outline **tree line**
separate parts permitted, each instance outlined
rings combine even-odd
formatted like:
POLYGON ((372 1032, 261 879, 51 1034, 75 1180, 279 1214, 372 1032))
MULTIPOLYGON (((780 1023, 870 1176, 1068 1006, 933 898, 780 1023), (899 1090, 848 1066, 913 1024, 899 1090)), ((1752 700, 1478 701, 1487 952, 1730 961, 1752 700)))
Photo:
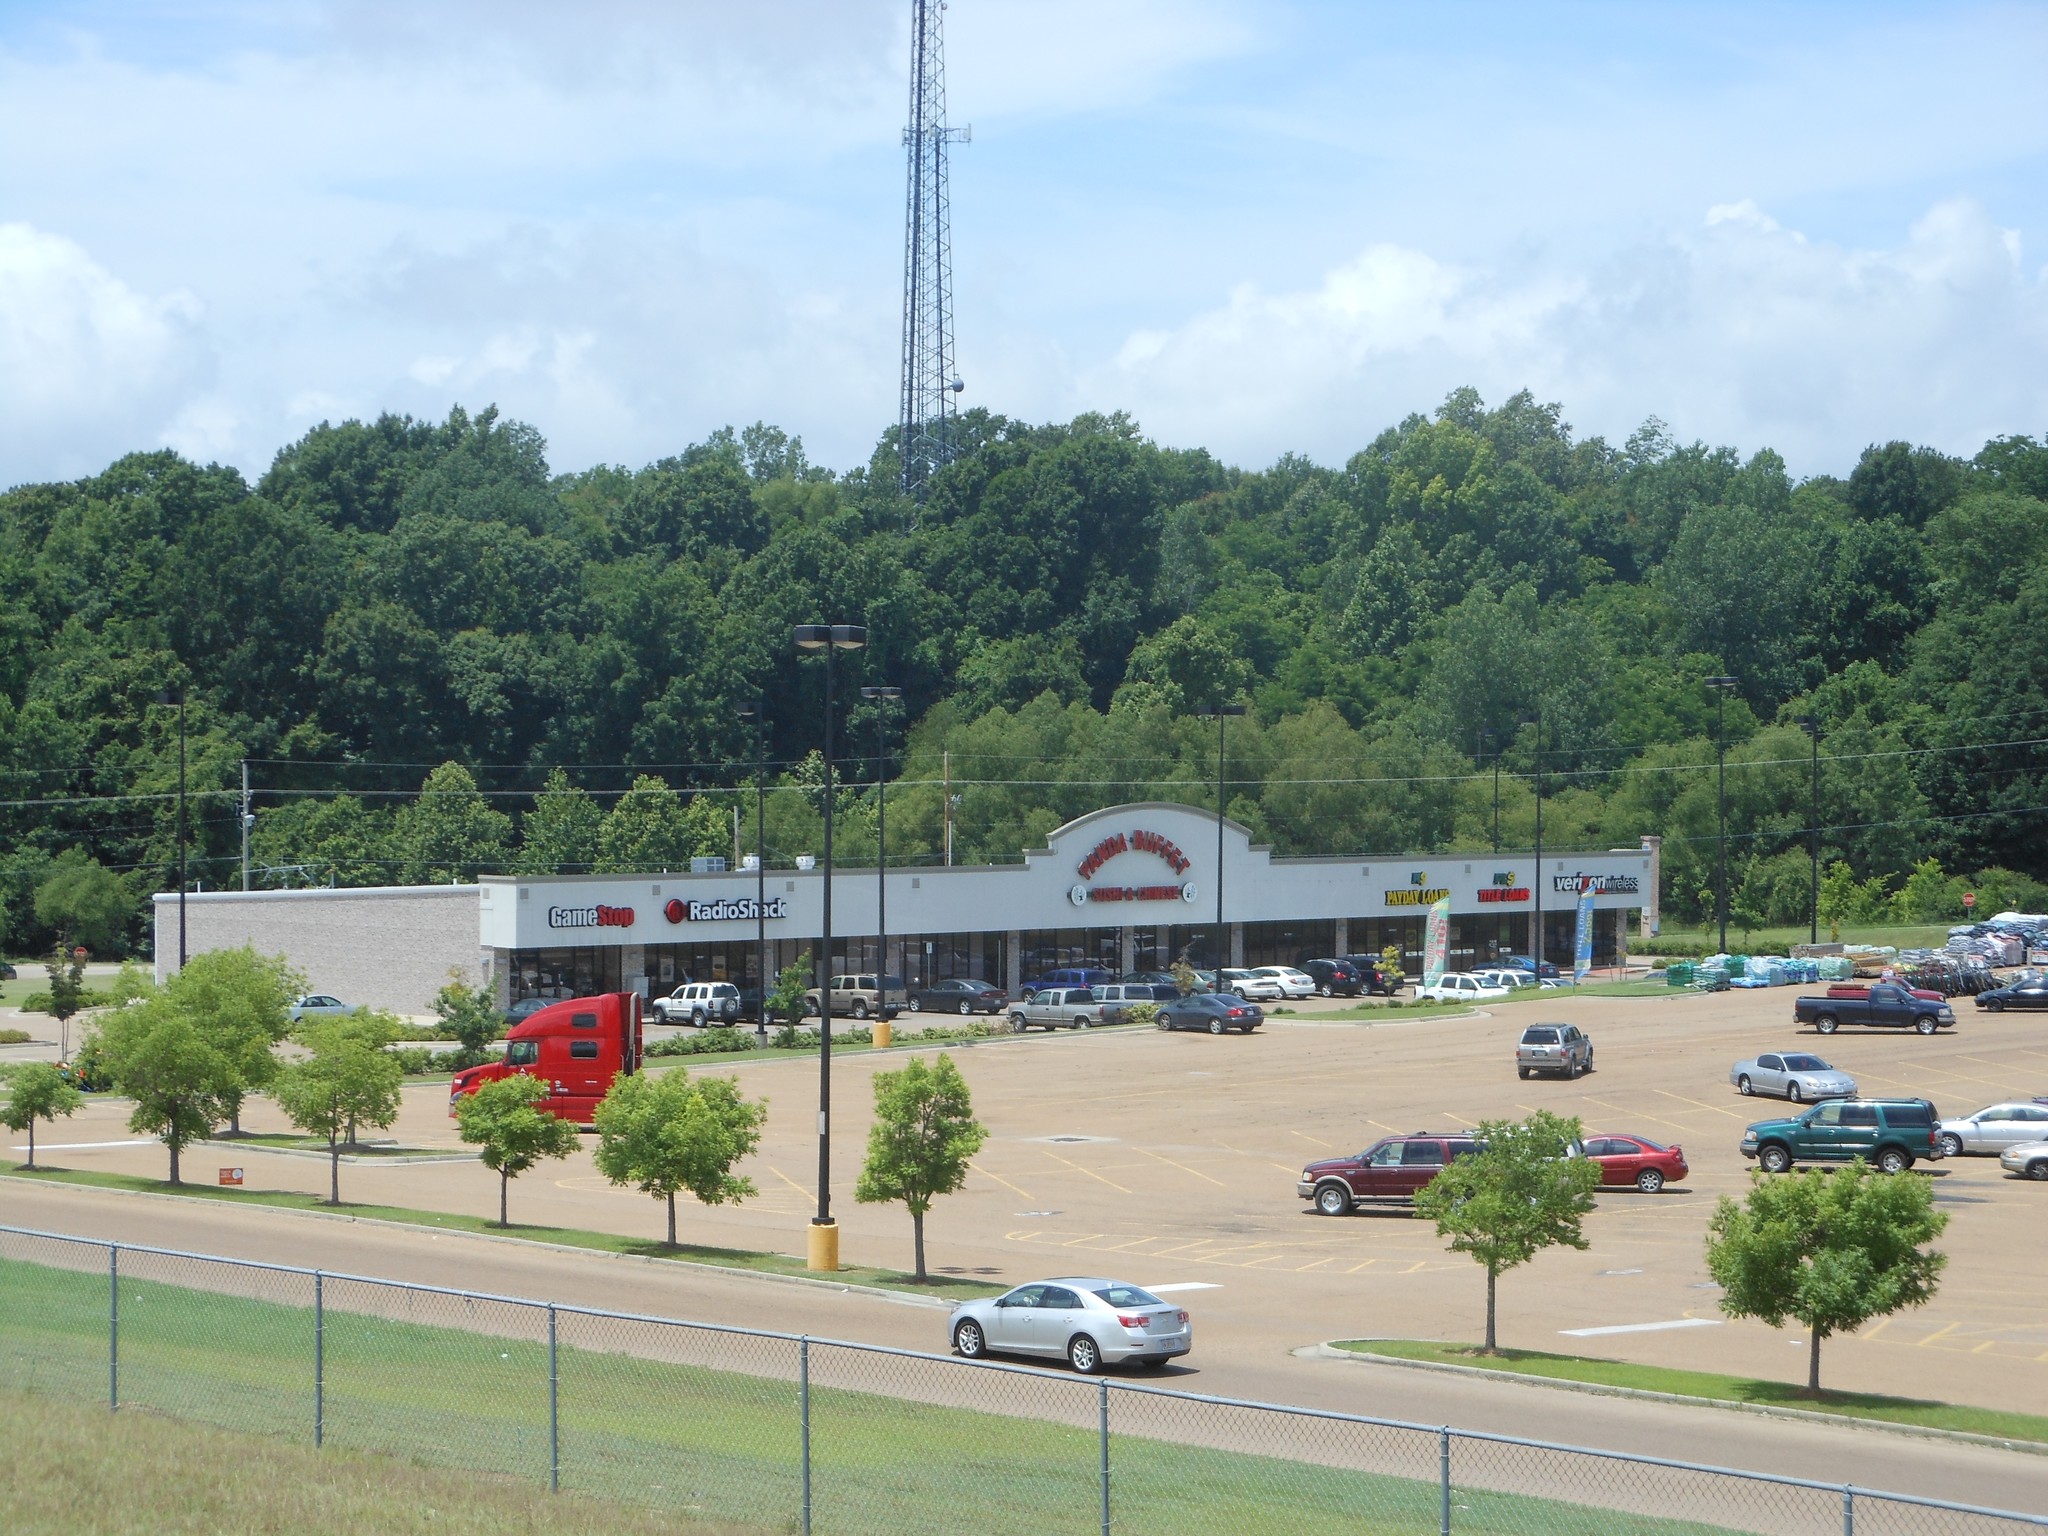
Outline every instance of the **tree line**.
POLYGON ((27 951, 90 923, 111 950, 141 941, 143 897, 176 882, 181 733, 192 876, 211 889, 239 882, 242 764, 251 763, 257 884, 463 880, 483 870, 663 869, 705 852, 753 846, 756 763, 772 784, 763 829, 772 862, 818 850, 822 675, 789 644, 794 623, 864 622, 868 647, 842 657, 837 742, 845 856, 873 859, 875 783, 888 781, 891 861, 963 860, 1008 860, 1071 815, 1134 796, 1215 803, 1216 730, 1196 713, 1224 698, 1249 704, 1227 727, 1227 809, 1282 852, 1393 853, 1528 847, 1540 788, 1546 844, 1607 847, 1664 836, 1670 914, 1696 916, 1718 849, 1717 748, 1726 746, 1732 886, 1770 922, 1805 916, 1806 830, 1818 811, 1824 863, 1901 886, 1926 859, 2042 906, 2048 798, 2048 441, 2001 436, 1967 460, 1897 441, 1873 446, 1842 474, 1794 480, 1777 454, 1681 442, 1654 419, 1620 445, 1574 436, 1558 408, 1521 393, 1492 408, 1464 388, 1331 467, 1292 455, 1256 471, 1154 443, 1121 414, 1035 426, 976 410, 922 507, 898 493, 893 437, 851 471, 824 470, 782 429, 724 430, 650 466, 553 473, 537 431, 487 412, 321 424, 255 479, 165 452, 130 454, 96 477, 0 495, 0 940, 27 951), (859 697, 860 683, 900 686, 898 709, 859 697))

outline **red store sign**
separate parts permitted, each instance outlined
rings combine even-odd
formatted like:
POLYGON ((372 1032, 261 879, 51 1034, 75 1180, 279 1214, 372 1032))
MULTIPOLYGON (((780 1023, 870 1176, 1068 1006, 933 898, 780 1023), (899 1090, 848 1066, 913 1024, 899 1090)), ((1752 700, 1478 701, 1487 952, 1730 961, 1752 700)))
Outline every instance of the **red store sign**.
POLYGON ((1137 830, 1128 834, 1114 833, 1104 838, 1077 866, 1077 871, 1083 879, 1091 878, 1111 859, 1123 853, 1134 851, 1152 853, 1162 859, 1178 875, 1185 875, 1192 863, 1173 842, 1160 834, 1146 830, 1137 830))

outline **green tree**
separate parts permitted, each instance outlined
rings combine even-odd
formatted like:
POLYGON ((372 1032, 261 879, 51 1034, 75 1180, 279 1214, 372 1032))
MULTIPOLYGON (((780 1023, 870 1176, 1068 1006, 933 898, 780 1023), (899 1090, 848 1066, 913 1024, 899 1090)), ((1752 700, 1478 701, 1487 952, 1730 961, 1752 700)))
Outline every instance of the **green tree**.
POLYGON ((653 775, 639 775, 606 816, 599 833, 599 868, 606 873, 663 872, 687 869, 697 830, 688 821, 682 800, 674 790, 653 775))
POLYGON ((387 1127, 395 1121, 401 1105, 402 1070, 396 1058, 358 1032, 338 1023, 319 1026, 304 1033, 310 1056, 282 1070, 275 1089, 276 1100, 290 1122, 310 1134, 326 1136, 330 1154, 330 1204, 339 1205, 338 1165, 344 1136, 353 1143, 358 1126, 387 1127))
POLYGON ((58 1020, 60 1027, 60 1059, 69 1059, 68 1033, 69 1021, 81 1011, 85 989, 83 982, 85 959, 61 934, 45 967, 49 978, 49 1013, 58 1020))
POLYGON ((855 1189, 859 1203, 905 1203, 913 1220, 916 1282, 927 1282, 923 1221, 935 1197, 958 1190, 965 1181, 971 1159, 986 1142, 987 1131, 973 1116, 970 1092, 950 1055, 941 1053, 930 1066, 915 1056, 900 1069, 875 1076, 876 1118, 870 1132, 866 1159, 855 1189))
POLYGON ((459 1066, 475 1065, 486 1057, 489 1046, 497 1040, 503 1028, 503 1019, 488 993, 469 984, 460 968, 451 968, 449 981, 437 992, 434 1007, 443 1037, 455 1039, 461 1047, 458 1057, 459 1066))
POLYGON ((199 1028, 233 1070, 232 1081, 223 1085, 221 1106, 229 1122, 229 1135, 240 1136, 239 1110, 247 1093, 264 1091, 275 1080, 280 1066, 273 1048, 289 1034, 291 1001, 304 991, 304 980, 282 956, 265 957, 246 945, 238 948, 205 951, 195 955, 168 980, 164 990, 172 1005, 199 1028))
POLYGON ((478 873, 503 868, 511 829, 511 817, 491 808, 467 768, 451 760, 434 769, 423 782, 418 799, 397 814, 392 839, 401 861, 400 878, 407 883, 458 883, 473 880, 478 873))
POLYGON ((604 813, 588 792, 570 782, 565 771, 558 767, 551 771, 532 809, 522 818, 520 846, 514 867, 519 874, 537 876, 586 872, 595 865, 604 813))
POLYGON ((1835 1169, 1811 1169, 1792 1176, 1756 1176, 1743 1203, 1722 1196, 1709 1225, 1705 1248, 1709 1272, 1724 1289, 1719 1305, 1730 1317, 1754 1317, 1775 1328, 1791 1317, 1805 1326, 1809 1334, 1808 1393, 1820 1393, 1821 1343, 1832 1334, 1853 1331, 1870 1319, 1923 1303, 1932 1298, 1947 1255, 1925 1247, 1945 1229, 1949 1217, 1933 1207, 1933 1184, 1926 1179, 1882 1175, 1858 1162, 1835 1169))
POLYGON ((54 1063, 30 1062, 15 1066, 6 1079, 6 1098, 0 1105, 0 1124, 16 1134, 26 1130, 28 1137, 28 1169, 35 1169, 35 1122, 73 1114, 82 1102, 82 1096, 54 1063))
POLYGON ((522 1072, 486 1084, 457 1101, 456 1116, 460 1140, 480 1147, 480 1160, 501 1177, 500 1227, 509 1226, 507 1207, 509 1182, 546 1159, 566 1158, 578 1148, 578 1127, 540 1107, 548 1095, 548 1084, 522 1072))
POLYGON ((765 1003, 763 1025, 773 1019, 792 1025, 801 1017, 812 974, 810 960, 798 959, 782 969, 776 976, 775 984, 765 1003))
POLYGON ((97 1034, 115 1088, 135 1102, 128 1127, 162 1140, 169 1151, 169 1182, 179 1184, 181 1153, 188 1144, 209 1135, 226 1113, 226 1101, 242 1089, 235 1065, 215 1045, 206 1030, 166 993, 106 1014, 97 1034))
POLYGON ((1551 1246, 1588 1247, 1581 1221, 1593 1208, 1601 1170, 1592 1160, 1566 1154, 1582 1133, 1579 1121, 1539 1110, 1525 1121, 1485 1121, 1473 1132, 1480 1149, 1455 1160, 1417 1193, 1414 1207, 1456 1251, 1468 1253, 1486 1269, 1487 1282, 1484 1354, 1497 1354, 1496 1293, 1498 1276, 1551 1246))
POLYGON ((657 1076, 641 1073, 618 1076, 595 1112, 594 1123, 600 1139, 595 1154, 596 1169, 615 1185, 631 1184, 666 1204, 668 1246, 676 1245, 675 1194, 686 1189, 707 1205, 735 1203, 757 1193, 752 1180, 732 1173, 733 1165, 756 1149, 766 1114, 765 1103, 745 1099, 733 1078, 692 1079, 679 1067, 657 1076))
POLYGON ((123 880, 94 859, 79 853, 60 855, 36 890, 34 908, 39 922, 96 952, 115 952, 122 946, 128 924, 134 913, 135 902, 123 880))

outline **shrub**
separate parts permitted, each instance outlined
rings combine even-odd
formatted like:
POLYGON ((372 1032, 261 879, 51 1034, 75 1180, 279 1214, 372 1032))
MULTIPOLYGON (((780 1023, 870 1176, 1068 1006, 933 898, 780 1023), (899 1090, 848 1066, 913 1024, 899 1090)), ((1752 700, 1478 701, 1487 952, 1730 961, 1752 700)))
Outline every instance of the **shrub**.
POLYGON ((756 1041, 751 1032, 733 1028, 713 1031, 691 1036, 673 1036, 653 1043, 646 1048, 645 1055, 650 1058, 739 1053, 756 1049, 756 1041))
MULTIPOLYGON (((27 994, 18 1006, 22 1012, 48 1013, 52 1011, 52 996, 48 989, 27 994)), ((109 1006, 115 1001, 107 991, 96 989, 83 989, 79 996, 78 1005, 81 1010, 109 1006)))
POLYGON ((1159 1005, 1155 1002, 1142 1002, 1131 1007, 1129 1011, 1129 1023, 1141 1026, 1156 1026, 1159 1012, 1159 1005))
POLYGON ((0 1029, 0 1045, 28 1044, 32 1037, 25 1030, 11 1029, 0 1029))
POLYGON ((399 1063, 402 1071, 408 1075, 425 1075, 442 1069, 440 1054, 421 1046, 398 1049, 391 1053, 399 1063))

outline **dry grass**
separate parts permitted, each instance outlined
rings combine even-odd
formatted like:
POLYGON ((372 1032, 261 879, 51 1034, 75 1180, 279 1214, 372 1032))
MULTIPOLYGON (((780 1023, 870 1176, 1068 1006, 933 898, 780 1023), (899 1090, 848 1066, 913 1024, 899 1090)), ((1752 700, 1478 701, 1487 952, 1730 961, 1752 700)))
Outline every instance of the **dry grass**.
POLYGON ((117 1414, 47 1398, 0 1394, 0 1443, 6 1444, 9 1479, 5 1524, 11 1536, 293 1536, 312 1531, 327 1536, 551 1536, 600 1532, 604 1536, 649 1536, 686 1531, 693 1536, 760 1536, 761 1528, 685 1521, 647 1509, 571 1495, 552 1496, 542 1489, 507 1478, 415 1466, 402 1460, 306 1447, 262 1437, 240 1436, 126 1410, 117 1414))

